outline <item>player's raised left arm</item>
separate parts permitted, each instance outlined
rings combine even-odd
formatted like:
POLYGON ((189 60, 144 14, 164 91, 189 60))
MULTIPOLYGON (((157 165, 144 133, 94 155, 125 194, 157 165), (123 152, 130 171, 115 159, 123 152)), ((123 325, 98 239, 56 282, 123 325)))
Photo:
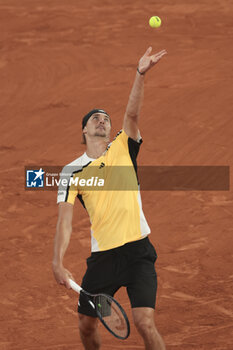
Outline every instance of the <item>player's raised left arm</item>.
POLYGON ((143 99, 144 91, 144 81, 145 73, 152 67, 167 53, 165 49, 156 54, 151 55, 152 49, 150 46, 145 53, 139 61, 138 68, 135 79, 129 98, 124 118, 123 124, 123 128, 127 135, 133 139, 137 140, 139 135, 138 124, 140 111, 143 99))

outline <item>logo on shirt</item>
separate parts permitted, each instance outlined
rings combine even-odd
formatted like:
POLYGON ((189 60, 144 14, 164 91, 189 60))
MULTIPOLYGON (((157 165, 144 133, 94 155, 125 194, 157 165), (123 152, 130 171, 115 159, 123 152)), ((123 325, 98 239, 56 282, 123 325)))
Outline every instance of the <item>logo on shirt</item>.
POLYGON ((103 168, 105 165, 105 163, 101 162, 100 167, 99 165, 99 169, 103 168))
POLYGON ((37 188, 44 187, 44 175, 45 173, 41 167, 39 170, 27 170, 26 173, 26 187, 29 188, 37 188))

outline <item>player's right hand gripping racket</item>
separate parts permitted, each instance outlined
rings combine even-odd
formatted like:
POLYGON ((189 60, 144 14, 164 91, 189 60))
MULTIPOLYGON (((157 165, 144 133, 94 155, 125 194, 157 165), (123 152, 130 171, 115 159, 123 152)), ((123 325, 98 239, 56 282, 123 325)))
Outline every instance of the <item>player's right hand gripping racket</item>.
POLYGON ((120 304, 112 297, 108 295, 104 294, 91 294, 85 291, 76 283, 73 280, 69 279, 70 285, 72 289, 78 293, 83 295, 87 301, 96 312, 96 314, 102 323, 108 330, 112 334, 116 337, 120 339, 125 339, 129 336, 130 332, 130 325, 126 314, 124 310, 120 304))

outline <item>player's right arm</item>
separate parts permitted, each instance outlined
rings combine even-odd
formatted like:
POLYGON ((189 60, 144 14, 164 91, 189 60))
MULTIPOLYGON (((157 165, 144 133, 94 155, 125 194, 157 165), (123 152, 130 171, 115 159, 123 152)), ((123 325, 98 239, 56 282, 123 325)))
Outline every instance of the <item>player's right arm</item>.
POLYGON ((52 264, 53 268, 53 272, 57 283, 64 285, 68 288, 70 288, 69 278, 73 279, 72 274, 68 270, 64 268, 63 264, 63 260, 64 256, 69 244, 72 231, 73 206, 73 205, 67 202, 59 203, 58 215, 58 219, 56 229, 56 233, 54 243, 54 255, 52 264))

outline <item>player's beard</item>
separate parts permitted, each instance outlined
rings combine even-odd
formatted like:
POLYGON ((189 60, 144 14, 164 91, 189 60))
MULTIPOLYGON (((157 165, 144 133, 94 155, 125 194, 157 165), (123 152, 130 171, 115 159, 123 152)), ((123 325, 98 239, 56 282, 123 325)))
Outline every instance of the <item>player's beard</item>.
POLYGON ((95 134, 95 136, 104 137, 105 138, 106 137, 106 133, 104 130, 104 133, 97 131, 95 134))
POLYGON ((97 128, 96 133, 95 131, 95 136, 106 137, 107 135, 106 134, 106 130, 103 128, 97 128))

